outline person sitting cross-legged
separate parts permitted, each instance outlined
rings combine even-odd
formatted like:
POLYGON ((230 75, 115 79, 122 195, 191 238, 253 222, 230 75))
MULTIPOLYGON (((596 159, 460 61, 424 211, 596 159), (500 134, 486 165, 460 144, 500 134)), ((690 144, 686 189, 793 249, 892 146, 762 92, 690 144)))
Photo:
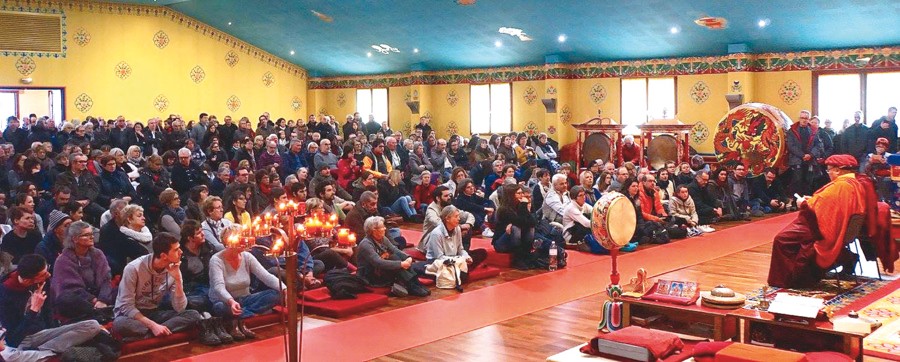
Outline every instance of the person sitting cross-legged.
POLYGON ((244 323, 244 319, 257 315, 270 312, 283 299, 283 291, 287 288, 277 277, 266 270, 252 254, 245 250, 251 245, 243 245, 230 241, 239 237, 242 229, 239 225, 233 225, 224 229, 222 233, 222 240, 226 241, 226 248, 212 256, 209 263, 210 299, 213 303, 213 315, 224 318, 227 332, 236 340, 257 337, 244 323), (269 288, 255 293, 250 292, 251 277, 255 277, 269 288))
POLYGON ((483 249, 477 249, 467 252, 463 246, 462 239, 462 232, 460 226, 460 210, 451 204, 441 209, 440 218, 442 222, 426 235, 424 241, 426 261, 414 263, 413 268, 419 276, 432 276, 440 273, 440 269, 446 266, 447 261, 451 264, 456 262, 455 258, 460 258, 468 264, 465 271, 460 270, 459 277, 457 281, 456 289, 462 291, 460 284, 468 281, 468 271, 477 267, 487 258, 487 251, 483 249))
MULTIPOLYGON (((163 232, 152 239, 152 254, 144 255, 128 263, 124 270, 114 310, 113 332, 121 336, 125 342, 157 336, 164 336, 194 327, 202 318, 198 311, 187 309, 187 298, 183 288, 180 264, 182 253, 177 236, 163 232)), ((209 328, 204 328, 199 340, 204 344, 215 345, 222 343, 209 328)))
POLYGON ((94 246, 94 234, 92 226, 82 221, 76 221, 67 227, 63 243, 64 249, 57 259, 54 277, 51 281, 51 288, 56 314, 65 320, 77 320, 96 319, 100 322, 106 323, 112 319, 112 312, 111 308, 115 301, 117 292, 117 285, 111 284, 111 276, 110 267, 104 254, 94 246))
POLYGON ((358 246, 358 269, 357 274, 370 285, 375 287, 392 286, 392 294, 399 296, 411 295, 419 297, 424 297, 430 295, 430 291, 419 283, 416 273, 411 269, 413 262, 412 258, 397 248, 386 236, 386 228, 384 218, 377 216, 371 216, 365 220, 364 227, 366 236, 358 246))
MULTIPOLYGON (((16 270, 8 274, 0 280, 0 322, 7 330, 5 341, 8 346, 16 348, 15 358, 8 359, 8 361, 41 361, 57 354, 61 354, 71 348, 91 340, 100 333, 106 333, 96 320, 87 320, 51 328, 50 303, 45 303, 48 294, 43 290, 50 276, 45 259, 38 254, 27 254, 22 257, 16 270)), ((9 358, 10 354, 4 353, 0 359, 9 358)))

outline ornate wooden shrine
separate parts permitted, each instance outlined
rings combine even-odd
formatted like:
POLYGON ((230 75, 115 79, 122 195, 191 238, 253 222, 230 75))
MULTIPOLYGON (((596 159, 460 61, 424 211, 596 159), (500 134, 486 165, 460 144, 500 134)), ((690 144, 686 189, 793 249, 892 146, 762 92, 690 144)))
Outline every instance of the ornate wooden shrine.
POLYGON ((641 157, 642 167, 649 166, 654 169, 658 169, 664 166, 665 162, 669 160, 673 160, 677 162, 688 162, 690 158, 690 132, 694 125, 685 124, 676 119, 656 119, 637 126, 641 131, 640 144, 642 150, 646 150, 647 157, 641 157))
POLYGON ((584 123, 571 125, 577 130, 576 154, 578 167, 587 167, 589 162, 598 159, 613 162, 617 162, 617 157, 623 137, 623 130, 626 126, 610 118, 603 118, 597 117, 588 120, 584 123))

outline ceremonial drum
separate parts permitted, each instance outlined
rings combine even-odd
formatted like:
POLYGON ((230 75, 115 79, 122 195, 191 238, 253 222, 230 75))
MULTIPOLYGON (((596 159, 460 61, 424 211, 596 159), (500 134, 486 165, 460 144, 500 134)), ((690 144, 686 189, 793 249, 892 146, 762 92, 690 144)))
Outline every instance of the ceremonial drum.
POLYGON ((627 245, 633 236, 636 228, 636 215, 634 207, 630 200, 623 194, 616 192, 609 192, 599 199, 595 204, 592 211, 591 226, 593 235, 598 243, 605 248, 610 250, 619 248, 627 245))
POLYGON ((585 164, 581 166, 586 167, 595 160, 600 159, 604 162, 609 162, 612 148, 612 141, 606 133, 601 132, 597 132, 586 137, 582 145, 582 162, 585 164))
POLYGON ((650 167, 657 170, 665 166, 665 161, 676 161, 680 159, 678 152, 678 141, 673 135, 667 134, 653 136, 647 147, 647 154, 650 167))
POLYGON ((762 175, 765 168, 770 167, 784 169, 786 164, 787 152, 785 133, 792 124, 791 119, 779 109, 771 105, 759 103, 747 103, 730 110, 718 124, 714 140, 715 151, 720 164, 726 165, 734 163, 741 163, 747 168, 749 177, 762 175))

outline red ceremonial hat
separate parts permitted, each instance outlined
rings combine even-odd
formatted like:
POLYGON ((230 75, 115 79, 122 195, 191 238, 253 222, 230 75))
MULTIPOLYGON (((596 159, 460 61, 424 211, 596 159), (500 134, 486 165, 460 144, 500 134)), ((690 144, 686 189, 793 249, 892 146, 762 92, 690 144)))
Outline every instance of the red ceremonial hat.
POLYGON ((889 145, 889 140, 883 137, 879 137, 876 141, 876 146, 884 146, 886 149, 889 145))
POLYGON ((825 161, 825 165, 834 167, 843 168, 854 168, 858 167, 858 162, 853 156, 845 154, 839 154, 828 157, 825 161))

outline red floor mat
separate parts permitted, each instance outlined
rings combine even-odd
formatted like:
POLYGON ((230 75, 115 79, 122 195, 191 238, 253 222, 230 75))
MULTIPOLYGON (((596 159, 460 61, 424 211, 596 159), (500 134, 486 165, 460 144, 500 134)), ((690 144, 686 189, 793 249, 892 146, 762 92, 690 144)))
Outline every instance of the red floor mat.
POLYGON ((307 312, 311 314, 315 314, 333 318, 340 318, 372 309, 388 304, 388 297, 384 295, 372 293, 364 293, 358 295, 356 299, 351 299, 337 300, 331 299, 321 302, 307 302, 305 307, 307 312))
MULTIPOLYGON (((588 262, 575 256, 584 253, 571 253, 569 267, 552 273, 545 273, 406 307, 317 328, 304 332, 304 346, 316 346, 303 349, 303 359, 314 361, 326 360, 357 361, 372 359, 487 326, 509 319, 596 294, 605 287, 611 267, 608 256, 587 255, 596 262, 588 262), (391 326, 411 326, 416 332, 411 334, 409 328, 391 328, 391 326), (345 347, 348 340, 354 340, 353 348, 345 347), (427 320, 427 325, 441 328, 429 328, 422 323, 427 320)), ((761 245, 771 243, 774 236, 787 224, 795 219, 796 214, 792 213, 755 222, 623 255, 619 259, 619 270, 626 275, 644 267, 650 277, 718 258, 761 245)), ((185 359, 189 361, 235 361, 280 360, 284 358, 282 336, 237 347, 220 349, 214 352, 185 359), (253 353, 235 353, 234 348, 240 348, 253 353)))

